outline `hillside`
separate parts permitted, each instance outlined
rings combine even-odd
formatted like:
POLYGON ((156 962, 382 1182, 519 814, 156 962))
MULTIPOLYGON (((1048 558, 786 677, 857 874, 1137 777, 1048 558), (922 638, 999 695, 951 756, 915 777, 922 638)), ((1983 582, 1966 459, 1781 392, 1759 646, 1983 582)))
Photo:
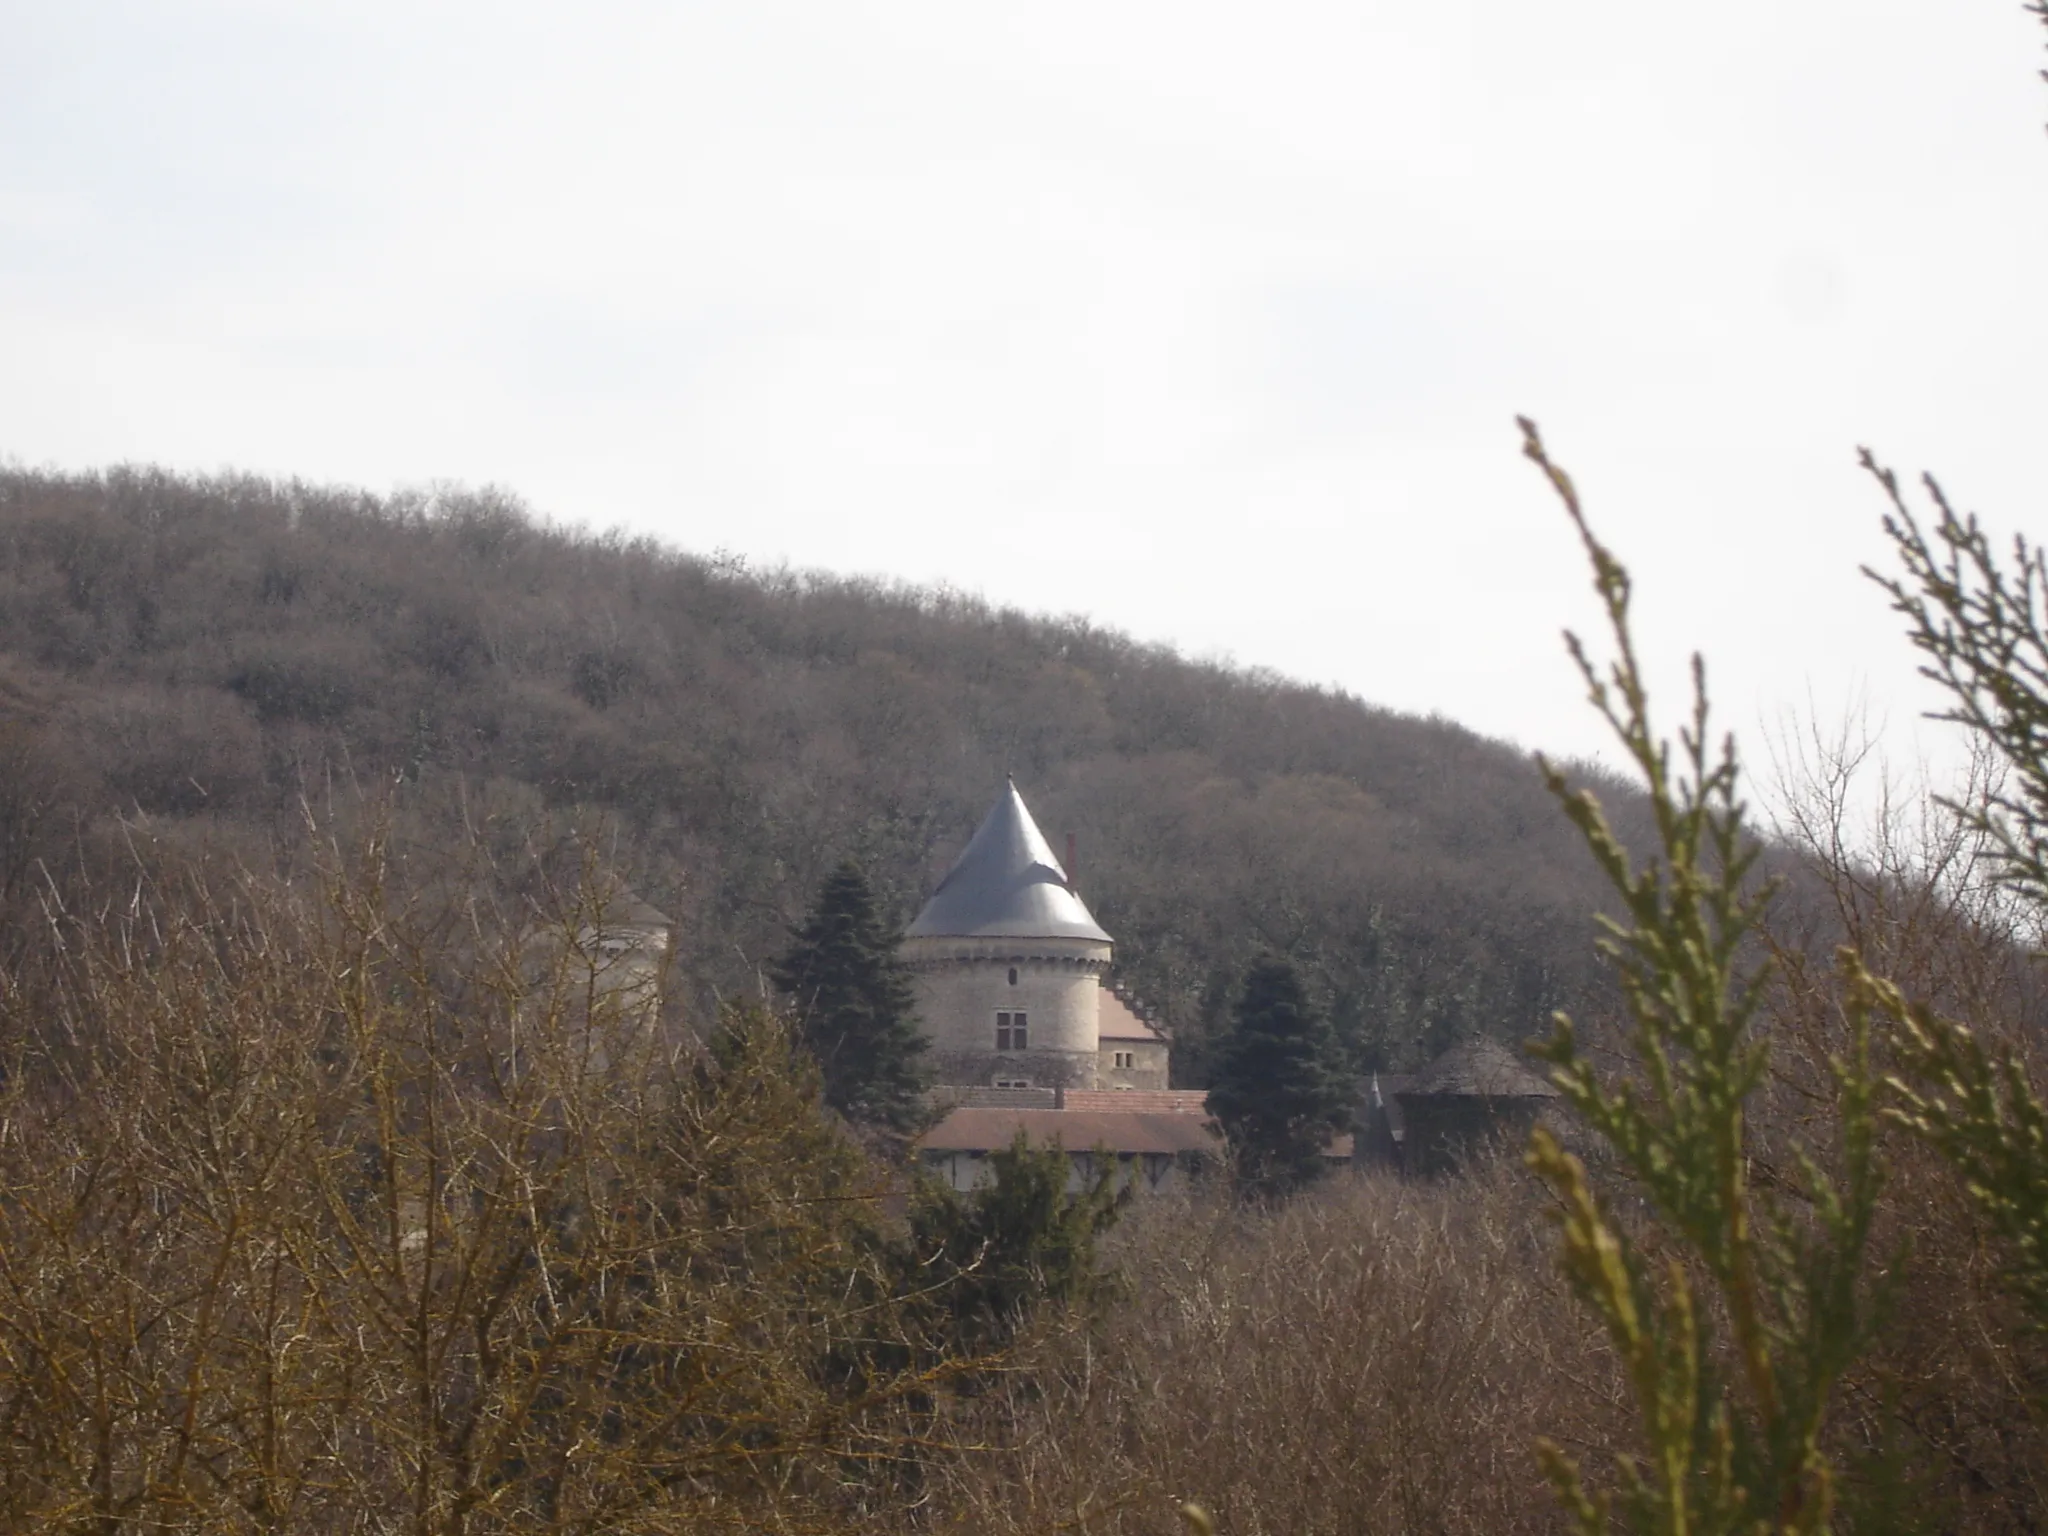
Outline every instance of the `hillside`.
POLYGON ((1012 771, 1050 834, 1078 833, 1082 889, 1119 944, 1118 978, 1176 1027, 1182 1076, 1199 1082, 1204 1042, 1251 954, 1266 948, 1295 958, 1328 1001, 1360 1065, 1404 1065, 1464 1032, 1532 1033, 1551 1007, 1587 1004, 1599 989, 1588 914, 1601 899, 1594 873, 1522 753, 1438 719, 1405 717, 1267 674, 1192 661, 1076 619, 1027 616, 956 595, 810 573, 756 572, 634 540, 553 529, 496 493, 380 498, 350 490, 129 469, 71 477, 0 471, 0 934, 24 943, 45 881, 105 884, 139 845, 176 859, 206 848, 259 867, 285 860, 307 813, 390 787, 424 846, 484 822, 503 838, 603 828, 607 857, 680 924, 682 972, 696 1004, 749 989, 833 860, 856 856, 906 918, 1012 771))

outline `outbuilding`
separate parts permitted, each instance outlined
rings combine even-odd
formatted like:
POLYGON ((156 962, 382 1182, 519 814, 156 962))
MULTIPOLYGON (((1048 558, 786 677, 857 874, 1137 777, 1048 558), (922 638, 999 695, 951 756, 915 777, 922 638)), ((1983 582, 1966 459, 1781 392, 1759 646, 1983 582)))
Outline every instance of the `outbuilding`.
POLYGON ((1561 1098, 1559 1090, 1499 1041, 1477 1037, 1444 1053, 1392 1095, 1399 1107, 1400 1163, 1406 1172, 1430 1175, 1448 1172, 1489 1147, 1525 1140, 1545 1108, 1561 1098))
MULTIPOLYGON (((916 1143, 921 1166, 957 1191, 971 1191, 993 1179, 991 1156, 1022 1139, 1033 1151, 1057 1147, 1069 1158, 1069 1191, 1090 1186, 1108 1164, 1119 1183, 1149 1194, 1181 1187, 1205 1165, 1220 1159, 1224 1144, 1207 1115, 1174 1109, 1016 1108, 964 1105, 954 1109, 916 1143)), ((1152 1098, 1152 1093, 1108 1091, 1088 1093, 1089 1100, 1152 1098)))

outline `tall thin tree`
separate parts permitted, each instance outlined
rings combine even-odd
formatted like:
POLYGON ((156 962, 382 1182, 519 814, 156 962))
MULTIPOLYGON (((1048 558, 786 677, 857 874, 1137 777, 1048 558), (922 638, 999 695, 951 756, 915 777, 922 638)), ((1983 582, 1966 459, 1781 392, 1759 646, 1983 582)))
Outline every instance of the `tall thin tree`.
POLYGON ((917 1023, 908 971, 897 955, 897 937, 881 919, 869 884, 857 865, 843 861, 827 878, 808 917, 794 932, 791 947, 769 970, 770 979, 794 1006, 804 1040, 821 1064, 826 1101, 851 1119, 901 1130, 916 1123, 926 1080, 922 1059, 927 1043, 917 1023))
POLYGON ((1295 969, 1284 961, 1270 958, 1256 963, 1249 972, 1237 1007, 1233 1030, 1222 1047, 1207 1104, 1234 1149, 1241 1176, 1250 1188, 1282 1194, 1310 1182, 1322 1172, 1325 1146, 1350 1115, 1352 1094, 1339 1064, 1339 1047, 1329 1022, 1312 1004, 1295 969))

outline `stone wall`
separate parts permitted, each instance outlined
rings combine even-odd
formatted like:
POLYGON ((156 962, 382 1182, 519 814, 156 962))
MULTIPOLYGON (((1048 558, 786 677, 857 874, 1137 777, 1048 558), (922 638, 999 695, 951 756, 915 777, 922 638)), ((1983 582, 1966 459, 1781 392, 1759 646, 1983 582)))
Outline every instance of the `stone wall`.
POLYGON ((912 969, 920 1020, 931 1045, 928 1061, 941 1084, 991 1084, 999 1076, 1029 1081, 1033 1086, 1094 1086, 1097 1073, 1100 981, 1111 954, 1109 945, 1078 939, 1001 940, 910 938, 902 953, 912 969), (997 1013, 1026 1014, 1026 1049, 1005 1051, 997 1049, 997 1013))
POLYGON ((1105 1088, 1166 1089, 1169 1081, 1169 1056, 1167 1044, 1161 1040, 1105 1039, 1100 1042, 1096 1085, 1105 1088), (1119 1057, 1129 1057, 1130 1066, 1118 1066, 1119 1057))

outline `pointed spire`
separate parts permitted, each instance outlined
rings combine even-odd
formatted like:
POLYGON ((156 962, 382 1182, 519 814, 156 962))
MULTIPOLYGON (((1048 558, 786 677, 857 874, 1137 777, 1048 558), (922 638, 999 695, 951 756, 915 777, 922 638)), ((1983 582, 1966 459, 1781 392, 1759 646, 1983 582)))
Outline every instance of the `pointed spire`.
POLYGON ((1074 938, 1111 943, 1070 885, 1069 879, 1022 800, 1012 777, 969 843, 906 933, 910 937, 1074 938))

